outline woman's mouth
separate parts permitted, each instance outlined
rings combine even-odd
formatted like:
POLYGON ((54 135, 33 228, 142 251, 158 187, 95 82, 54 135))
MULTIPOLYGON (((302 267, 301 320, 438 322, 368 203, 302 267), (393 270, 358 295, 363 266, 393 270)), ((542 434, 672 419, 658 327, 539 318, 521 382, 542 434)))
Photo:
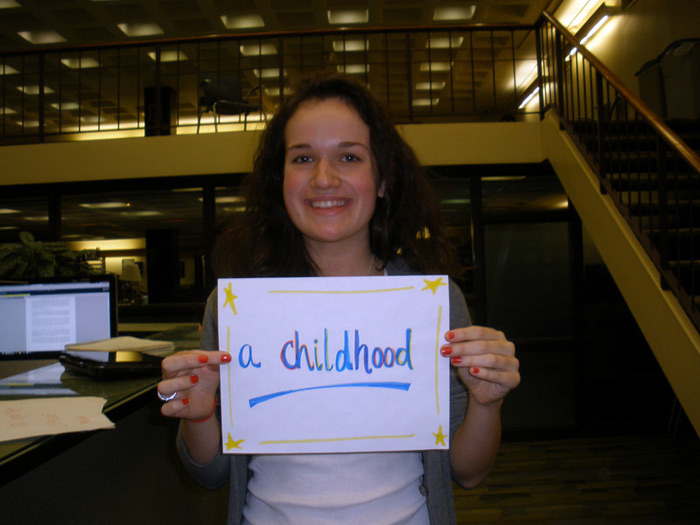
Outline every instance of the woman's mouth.
POLYGON ((345 206, 349 203, 349 199, 323 199, 319 200, 309 200, 309 205, 313 208, 323 209, 327 209, 341 207, 345 206))

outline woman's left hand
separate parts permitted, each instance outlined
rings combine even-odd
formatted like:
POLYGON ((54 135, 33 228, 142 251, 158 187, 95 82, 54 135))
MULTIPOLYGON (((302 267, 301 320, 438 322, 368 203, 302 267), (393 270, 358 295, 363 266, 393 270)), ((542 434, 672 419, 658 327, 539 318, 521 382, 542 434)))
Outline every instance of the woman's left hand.
POLYGON ((469 391, 470 398, 483 405, 489 405, 502 400, 506 394, 520 383, 519 362, 515 355, 515 345, 506 339, 505 335, 501 332, 490 328, 478 326, 472 326, 451 330, 445 334, 445 339, 449 342, 441 348, 441 355, 449 357, 453 366, 457 367, 460 376, 469 391))

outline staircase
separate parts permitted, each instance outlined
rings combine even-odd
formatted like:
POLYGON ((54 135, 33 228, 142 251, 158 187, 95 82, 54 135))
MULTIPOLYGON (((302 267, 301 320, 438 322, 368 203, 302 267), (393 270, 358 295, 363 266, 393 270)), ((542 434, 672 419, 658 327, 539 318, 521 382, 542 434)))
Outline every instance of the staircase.
MULTIPOLYGON (((700 176, 662 144, 646 121, 620 120, 608 123, 599 130, 596 122, 579 121, 571 123, 571 131, 582 150, 601 177, 601 191, 610 194, 623 216, 627 219, 638 238, 652 259, 662 271, 663 285, 674 290, 696 326, 700 328, 700 176)), ((700 153, 700 122, 687 120, 668 122, 669 127, 691 148, 700 153)))

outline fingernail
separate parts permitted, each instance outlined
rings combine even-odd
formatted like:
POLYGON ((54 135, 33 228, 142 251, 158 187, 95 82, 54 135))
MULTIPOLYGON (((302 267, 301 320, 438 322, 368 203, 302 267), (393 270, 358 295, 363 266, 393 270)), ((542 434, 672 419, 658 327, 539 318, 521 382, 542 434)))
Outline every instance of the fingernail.
POLYGON ((193 375, 189 377, 192 384, 198 383, 199 378, 198 377, 197 375, 193 375))
POLYGON ((223 354, 221 357, 221 361, 225 363, 226 363, 230 362, 232 358, 230 354, 223 354))
POLYGON ((452 364, 460 364, 462 360, 461 357, 452 357, 451 360, 452 364))
POLYGON ((443 356, 447 356, 451 355, 452 351, 451 347, 447 346, 441 348, 441 352, 443 356))
POLYGON ((453 332, 451 331, 450 331, 446 333, 446 339, 450 340, 454 339, 455 336, 453 332))
POLYGON ((189 398, 183 398, 182 401, 183 405, 187 405, 190 401, 189 398))
POLYGON ((205 363, 208 362, 208 356, 204 355, 199 355, 198 357, 198 361, 201 363, 205 363))
POLYGON ((471 372, 473 374, 478 374, 480 372, 479 368, 475 367, 472 367, 471 372))

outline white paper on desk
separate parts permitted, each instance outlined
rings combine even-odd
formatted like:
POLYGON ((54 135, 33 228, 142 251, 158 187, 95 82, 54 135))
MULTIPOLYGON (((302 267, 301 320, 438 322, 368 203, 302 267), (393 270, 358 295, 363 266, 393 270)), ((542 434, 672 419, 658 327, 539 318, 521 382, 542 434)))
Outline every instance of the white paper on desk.
POLYGON ((448 278, 444 276, 391 276, 379 277, 236 279, 219 280, 219 347, 232 353, 232 363, 221 367, 222 448, 225 453, 309 453, 446 449, 449 445, 449 361, 438 354, 449 326, 448 278))
POLYGON ((5 441, 45 435, 50 435, 89 430, 114 428, 114 424, 101 412, 106 401, 103 397, 63 397, 31 399, 12 401, 0 401, 0 441, 5 441))

